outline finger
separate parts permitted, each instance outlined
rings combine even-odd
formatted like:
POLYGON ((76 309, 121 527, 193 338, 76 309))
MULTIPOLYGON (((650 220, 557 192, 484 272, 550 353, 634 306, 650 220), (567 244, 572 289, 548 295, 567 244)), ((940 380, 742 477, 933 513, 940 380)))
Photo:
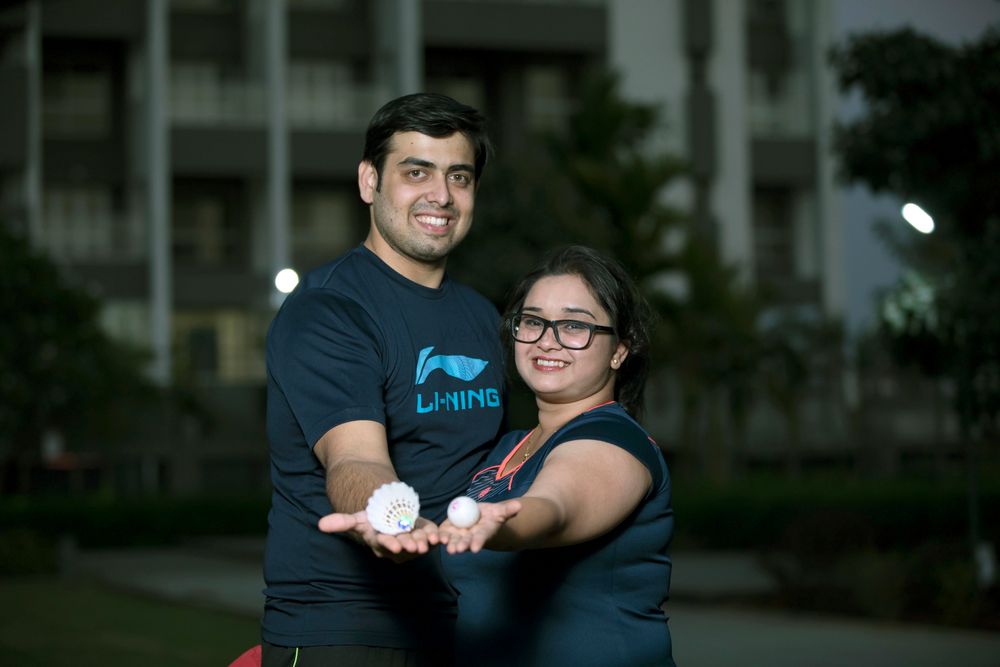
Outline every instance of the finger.
POLYGON ((428 550, 430 546, 437 544, 438 540, 437 527, 433 522, 421 519, 417 524, 417 528, 409 534, 422 546, 420 553, 424 553, 428 550))
POLYGON ((432 522, 428 521, 420 526, 419 530, 422 534, 424 538, 430 546, 437 545, 439 542, 439 530, 437 525, 432 522))
POLYGON ((342 513, 334 513, 322 516, 317 525, 322 532, 331 533, 335 533, 353 530, 357 525, 357 520, 355 515, 342 513))
POLYGON ((392 554, 398 554, 403 550, 399 540, 396 536, 379 533, 375 533, 375 542, 378 547, 392 554))
POLYGON ((469 543, 470 541, 468 532, 455 535, 455 536, 451 544, 449 544, 449 553, 455 554, 464 552, 468 550, 469 543))
POLYGON ((469 550, 473 553, 479 553, 484 547, 487 541, 496 531, 480 531, 471 536, 469 547, 469 550))
POLYGON ((396 536, 402 551, 409 553, 425 553, 428 549, 426 540, 419 531, 414 531, 409 533, 403 533, 396 536))
POLYGON ((495 511, 494 515, 499 521, 504 521, 518 514, 521 509, 521 503, 517 499, 496 504, 492 506, 495 511))

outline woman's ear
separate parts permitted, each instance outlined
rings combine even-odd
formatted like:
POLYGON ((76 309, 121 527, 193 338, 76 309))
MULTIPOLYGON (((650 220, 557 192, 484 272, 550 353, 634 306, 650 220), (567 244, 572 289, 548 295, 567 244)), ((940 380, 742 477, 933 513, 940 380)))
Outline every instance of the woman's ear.
POLYGON ((623 364, 629 353, 628 345, 626 341, 619 341, 611 360, 611 367, 616 370, 623 364))

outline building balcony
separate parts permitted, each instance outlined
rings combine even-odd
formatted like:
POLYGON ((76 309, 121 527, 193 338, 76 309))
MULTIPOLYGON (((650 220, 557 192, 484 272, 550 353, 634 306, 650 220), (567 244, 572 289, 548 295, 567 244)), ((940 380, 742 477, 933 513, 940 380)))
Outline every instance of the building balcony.
POLYGON ((422 19, 425 45, 429 48, 453 48, 531 52, 538 53, 575 53, 597 55, 605 53, 607 44, 607 18, 604 3, 591 1, 529 2, 522 0, 495 1, 487 0, 472 2, 465 0, 424 0, 422 19))

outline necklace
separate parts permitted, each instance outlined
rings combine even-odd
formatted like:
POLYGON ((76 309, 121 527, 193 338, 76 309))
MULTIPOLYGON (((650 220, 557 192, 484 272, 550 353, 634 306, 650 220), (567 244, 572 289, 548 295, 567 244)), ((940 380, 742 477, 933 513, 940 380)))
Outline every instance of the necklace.
POLYGON ((521 461, 522 464, 528 459, 533 452, 536 438, 538 431, 537 426, 531 433, 523 445, 523 450, 521 461))

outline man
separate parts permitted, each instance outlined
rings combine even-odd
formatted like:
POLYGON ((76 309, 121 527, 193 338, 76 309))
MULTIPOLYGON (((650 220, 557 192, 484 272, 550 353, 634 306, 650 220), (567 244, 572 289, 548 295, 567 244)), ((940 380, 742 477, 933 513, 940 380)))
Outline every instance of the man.
POLYGON ((266 604, 262 625, 263 665, 362 664, 448 665, 455 614, 453 591, 442 580, 435 524, 443 520, 448 501, 462 492, 503 426, 503 367, 496 309, 479 294, 450 280, 445 273, 446 257, 467 234, 472 223, 475 195, 490 149, 483 117, 475 110, 442 95, 416 94, 392 100, 375 114, 368 129, 357 177, 361 198, 370 207, 370 229, 364 244, 309 274, 283 304, 267 335, 268 386, 267 427, 270 444, 273 491, 264 568, 266 604), (421 516, 412 532, 393 536, 377 533, 365 522, 363 510, 375 488, 398 479, 414 487, 420 496, 421 516), (347 535, 329 535, 317 530, 318 518, 333 511, 355 514, 358 525, 347 535))

